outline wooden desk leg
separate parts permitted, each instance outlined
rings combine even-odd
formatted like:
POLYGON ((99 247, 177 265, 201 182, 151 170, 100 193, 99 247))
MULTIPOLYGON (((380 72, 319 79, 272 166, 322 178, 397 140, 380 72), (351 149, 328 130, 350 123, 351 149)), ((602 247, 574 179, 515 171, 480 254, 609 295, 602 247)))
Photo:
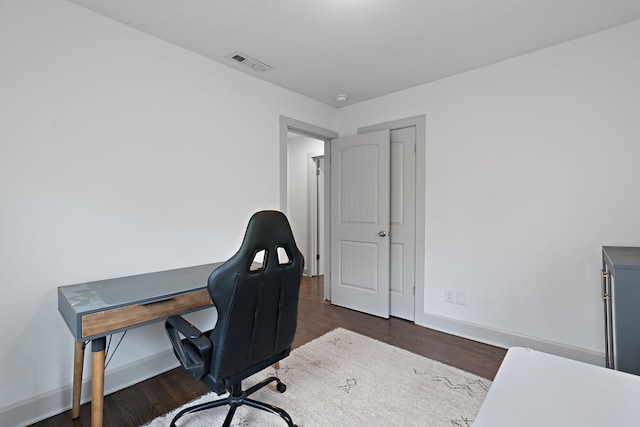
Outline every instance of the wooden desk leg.
POLYGON ((82 387, 85 342, 76 342, 74 350, 74 367, 73 382, 72 405, 71 417, 74 419, 78 418, 80 414, 80 402, 82 387))
POLYGON ((92 341, 92 391, 91 414, 91 427, 102 427, 103 417, 104 387, 105 352, 106 342, 106 338, 103 337, 92 341))

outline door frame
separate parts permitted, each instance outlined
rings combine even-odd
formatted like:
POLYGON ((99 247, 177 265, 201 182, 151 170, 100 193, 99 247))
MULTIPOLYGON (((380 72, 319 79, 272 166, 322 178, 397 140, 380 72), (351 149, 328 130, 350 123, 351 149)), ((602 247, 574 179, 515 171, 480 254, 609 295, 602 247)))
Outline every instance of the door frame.
MULTIPOLYGON (((325 169, 330 161, 330 156, 326 153, 330 146, 330 141, 338 138, 338 133, 334 131, 304 122, 282 115, 281 114, 279 119, 280 135, 280 175, 279 200, 280 210, 284 213, 288 215, 288 134, 291 132, 325 141, 324 147, 325 151, 325 169)), ((330 275, 329 265, 326 261, 329 254, 327 241, 330 230, 330 220, 327 220, 328 209, 331 207, 327 202, 327 187, 328 183, 326 170, 325 173, 325 255, 325 276, 330 275)), ((325 279, 325 299, 327 294, 327 287, 328 281, 325 279)))
POLYGON ((415 258, 414 270, 415 284, 414 313, 414 321, 424 314, 425 276, 425 257, 426 245, 425 247, 426 218, 425 214, 426 186, 426 115, 420 115, 361 127, 357 128, 357 134, 362 134, 387 129, 390 131, 403 128, 415 126, 416 132, 415 198, 416 206, 415 219, 416 223, 415 258))

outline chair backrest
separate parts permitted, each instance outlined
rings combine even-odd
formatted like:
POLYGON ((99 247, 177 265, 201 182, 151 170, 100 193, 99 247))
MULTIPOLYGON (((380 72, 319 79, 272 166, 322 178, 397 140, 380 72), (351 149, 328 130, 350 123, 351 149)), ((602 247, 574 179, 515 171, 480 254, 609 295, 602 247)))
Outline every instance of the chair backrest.
POLYGON ((237 253, 211 274, 208 281, 209 292, 218 312, 218 320, 211 334, 211 339, 214 346, 210 373, 218 380, 231 377, 271 358, 278 353, 290 350, 296 330, 298 297, 304 262, 303 257, 296 245, 288 220, 283 213, 276 211, 263 211, 254 214, 250 220, 241 246, 237 253))

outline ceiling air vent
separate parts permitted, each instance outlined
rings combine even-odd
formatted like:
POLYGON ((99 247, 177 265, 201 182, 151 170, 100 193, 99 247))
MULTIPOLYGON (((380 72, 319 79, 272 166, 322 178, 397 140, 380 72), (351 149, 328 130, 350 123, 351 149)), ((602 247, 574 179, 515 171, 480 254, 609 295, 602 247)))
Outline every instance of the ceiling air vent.
POLYGON ((271 67, 259 61, 244 54, 239 52, 232 53, 226 57, 253 70, 257 72, 263 72, 271 69, 271 67))

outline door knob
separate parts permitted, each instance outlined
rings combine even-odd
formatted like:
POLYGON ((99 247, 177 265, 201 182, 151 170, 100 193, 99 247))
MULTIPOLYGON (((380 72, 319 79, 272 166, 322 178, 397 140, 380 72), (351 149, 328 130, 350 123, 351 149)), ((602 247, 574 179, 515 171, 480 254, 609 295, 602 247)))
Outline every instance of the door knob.
POLYGON ((381 237, 386 237, 387 233, 385 231, 381 231, 377 234, 381 237))

